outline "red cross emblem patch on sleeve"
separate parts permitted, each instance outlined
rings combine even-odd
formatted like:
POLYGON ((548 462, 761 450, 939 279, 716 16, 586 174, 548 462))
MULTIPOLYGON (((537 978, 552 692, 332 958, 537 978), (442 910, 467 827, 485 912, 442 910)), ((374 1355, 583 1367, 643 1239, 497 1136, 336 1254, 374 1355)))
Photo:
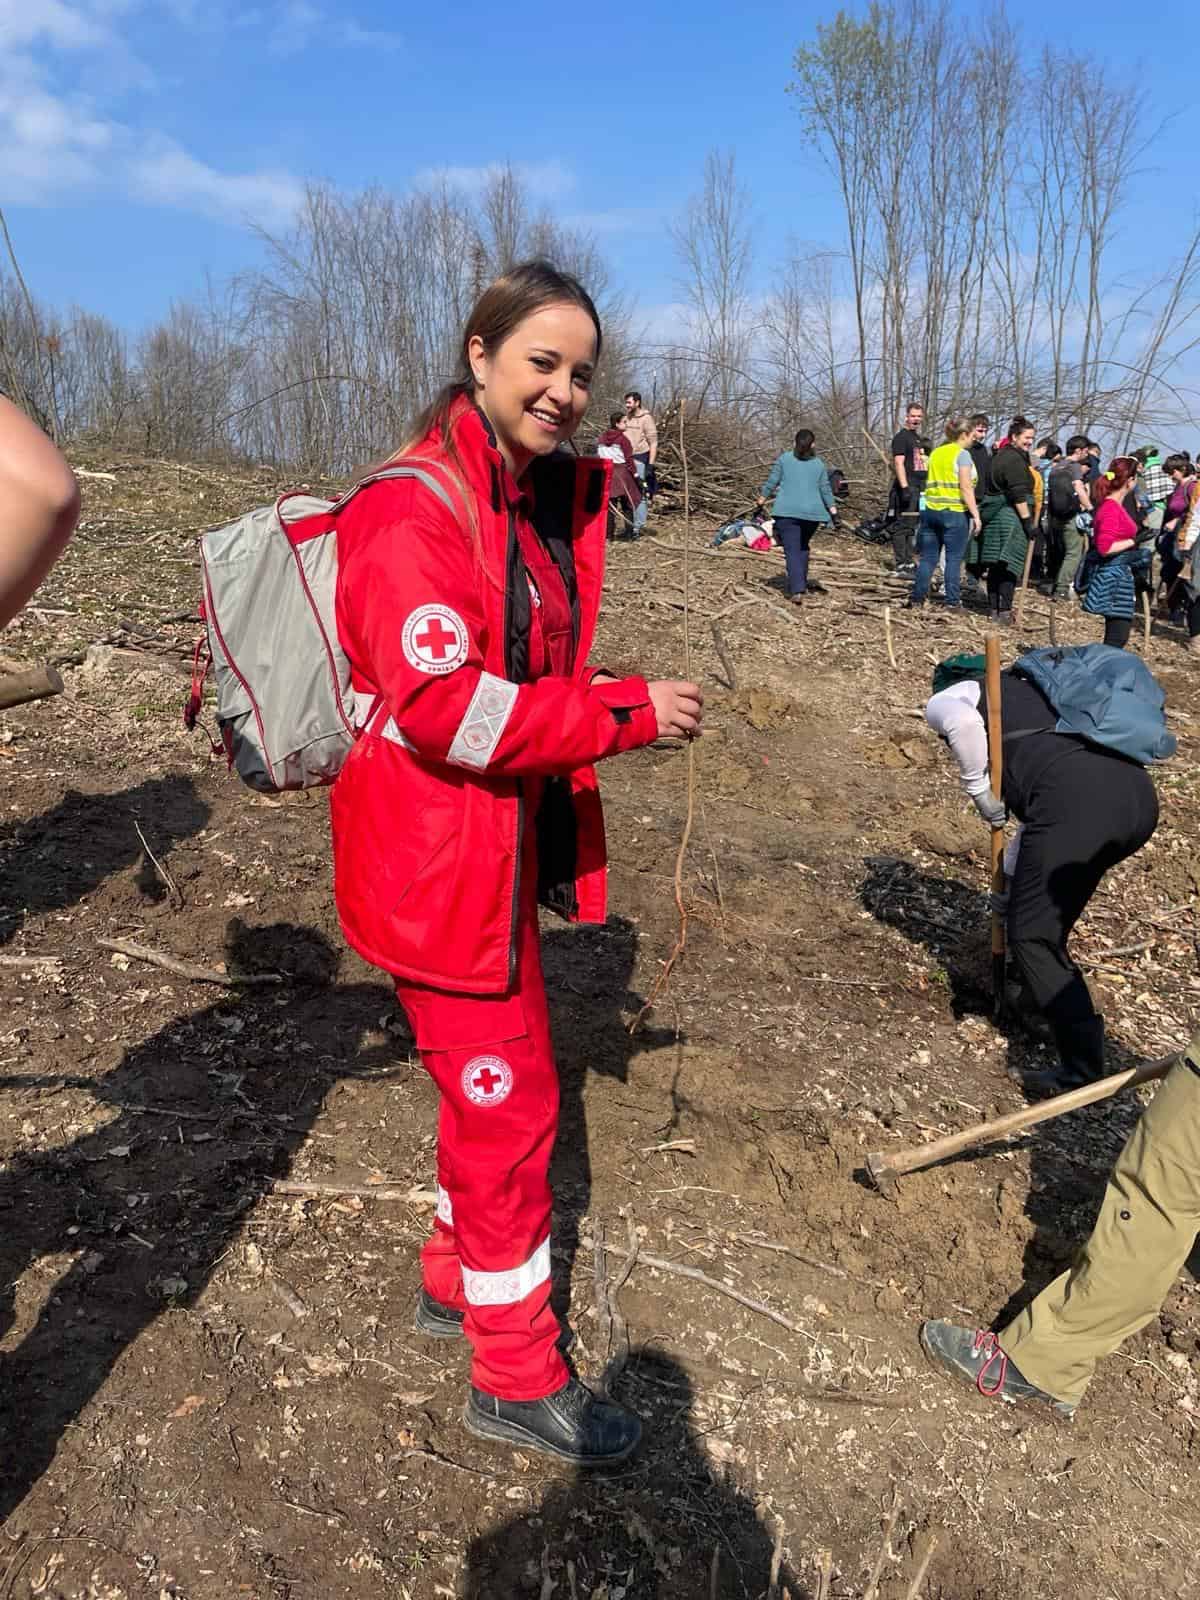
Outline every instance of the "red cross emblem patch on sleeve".
POLYGON ((507 1098, 513 1086, 513 1072, 508 1063, 493 1054, 475 1057, 463 1070, 461 1077, 462 1088, 468 1099, 476 1105, 488 1107, 498 1104, 507 1098))
POLYGON ((438 604, 429 604, 412 611, 403 626, 402 647, 406 660, 417 670, 430 675, 445 675, 459 667, 467 657, 469 639, 464 620, 451 608, 438 604))

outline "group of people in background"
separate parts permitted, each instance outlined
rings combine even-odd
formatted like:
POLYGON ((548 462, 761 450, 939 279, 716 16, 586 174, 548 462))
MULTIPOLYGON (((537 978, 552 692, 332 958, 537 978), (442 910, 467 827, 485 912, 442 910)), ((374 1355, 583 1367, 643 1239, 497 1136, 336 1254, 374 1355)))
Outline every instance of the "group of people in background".
MULTIPOLYGON (((610 506, 620 507, 627 520, 629 537, 638 538, 645 527, 649 505, 657 490, 656 464, 658 448, 657 428, 653 415, 643 404, 641 393, 631 390, 624 396, 624 409, 610 412, 608 428, 600 434, 597 444, 597 454, 614 462, 610 506)), ((610 534, 615 528, 615 509, 610 514, 610 534)))
POLYGON ((1127 643, 1141 593, 1152 589, 1154 553, 1160 555, 1160 614, 1188 630, 1188 650, 1200 656, 1200 571, 1193 572, 1192 554, 1200 529, 1200 488, 1196 465, 1184 451, 1163 457, 1155 445, 1115 457, 1102 469, 1100 446, 1083 433, 1069 436, 1064 447, 1048 437, 1034 443, 1036 429, 1025 416, 1015 416, 993 450, 986 443, 991 423, 986 413, 955 413, 946 418, 943 441, 934 449, 924 431, 924 409, 914 402, 892 441, 893 480, 889 508, 896 571, 914 578, 908 606, 917 610, 929 601, 939 567, 943 572, 943 605, 954 610, 963 604, 963 570, 972 584, 984 583, 991 622, 998 627, 1011 626, 1017 585, 1032 578, 1052 600, 1080 606, 1104 621, 1104 643, 1120 648, 1127 643))

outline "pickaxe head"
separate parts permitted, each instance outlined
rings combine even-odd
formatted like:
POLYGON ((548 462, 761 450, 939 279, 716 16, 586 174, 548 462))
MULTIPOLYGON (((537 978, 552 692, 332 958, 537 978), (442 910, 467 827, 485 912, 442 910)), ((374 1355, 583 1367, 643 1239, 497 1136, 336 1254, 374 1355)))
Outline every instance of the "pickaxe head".
POLYGON ((886 1197, 892 1197, 895 1192, 897 1175, 882 1151, 868 1153, 866 1160, 866 1171, 876 1189, 886 1197))

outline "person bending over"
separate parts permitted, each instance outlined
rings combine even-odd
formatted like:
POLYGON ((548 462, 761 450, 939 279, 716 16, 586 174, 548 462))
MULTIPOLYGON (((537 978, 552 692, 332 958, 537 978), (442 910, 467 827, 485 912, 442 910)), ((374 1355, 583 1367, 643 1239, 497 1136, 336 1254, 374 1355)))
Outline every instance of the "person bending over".
POLYGON ((1104 1026, 1081 972, 1067 951, 1069 935, 1108 870, 1146 844, 1158 822, 1158 803, 1152 778, 1138 762, 1057 728, 1061 717, 1037 683, 1013 668, 1001 673, 1004 805, 995 797, 989 775, 986 686, 981 671, 933 694, 926 707, 926 722, 946 741, 958 766, 962 785, 986 823, 1002 826, 1008 808, 1022 823, 1005 851, 1007 943, 1010 956, 1035 1005, 1048 1021, 1059 1055, 1058 1069, 1045 1080, 1045 1087, 1061 1090, 1087 1083, 1105 1075, 1104 1026))

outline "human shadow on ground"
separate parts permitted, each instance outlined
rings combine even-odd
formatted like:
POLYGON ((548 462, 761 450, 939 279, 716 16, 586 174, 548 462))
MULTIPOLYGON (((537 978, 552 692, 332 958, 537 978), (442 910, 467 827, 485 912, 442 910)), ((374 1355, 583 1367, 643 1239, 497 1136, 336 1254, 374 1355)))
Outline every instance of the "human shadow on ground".
MULTIPOLYGON (((1068 1265, 1092 1228, 1111 1168, 1141 1108, 1131 1094, 1041 1125, 1028 1135, 1030 1179, 1023 1212, 1034 1226, 1025 1246, 1021 1279, 993 1321, 999 1329, 1068 1265)), ((993 1016, 990 964, 990 913, 987 896, 957 881, 936 876, 896 857, 869 858, 859 895, 866 909, 936 955, 946 976, 953 1016, 993 1016)), ((1046 1095, 1030 1085, 1034 1075, 1058 1060, 1048 1028, 1027 999, 1022 1003, 1018 987, 1010 982, 1006 1009, 997 1024, 1007 1042, 1006 1076, 1035 1100, 1046 1095)), ((1108 1069, 1115 1072, 1140 1063, 1141 1057, 1110 1037, 1107 1046, 1108 1069)), ((954 1163, 985 1161, 1007 1146, 991 1146, 965 1151, 954 1163)))
POLYGON ((140 862, 144 870, 137 884, 149 900, 161 898, 167 891, 159 881, 136 830, 139 823, 152 850, 165 865, 173 845, 198 833, 207 823, 211 810, 188 777, 175 775, 147 780, 132 788, 114 793, 87 794, 68 789, 56 805, 34 817, 0 824, 0 943, 10 942, 30 919, 80 903, 109 877, 140 862))
MULTIPOLYGON (((649 1346, 634 1347, 614 1394, 642 1417, 645 1431, 640 1451, 624 1466, 596 1473, 573 1472, 550 1488, 538 1505, 474 1540, 468 1548, 459 1593, 463 1600, 520 1600, 524 1597, 622 1595, 635 1600, 691 1600, 710 1595, 740 1600, 761 1600, 771 1586, 774 1536, 758 1517, 753 1503, 705 1453, 692 1415, 693 1389, 686 1371, 668 1355, 649 1346)), ((811 1600, 810 1592, 782 1562, 777 1577, 797 1600, 811 1600)))
MULTIPOLYGON (((579 1245, 580 1222, 590 1211, 592 1188, 592 1142, 587 1105, 590 1074, 628 1085, 631 1059, 643 1053, 676 1047, 685 1037, 648 1016, 632 1035, 629 1029, 643 1006, 643 996, 628 989, 637 961, 638 932, 628 919, 611 916, 605 924, 551 929, 542 938, 542 953, 561 1096, 559 1130, 551 1165, 551 1183, 554 1195, 554 1283, 552 1301, 560 1321, 566 1321, 570 1297, 570 1285, 579 1245)), ((650 1097, 643 1131, 666 1139, 682 1113, 690 1108, 679 1090, 676 1070, 667 1098, 650 1097)))
POLYGON ((131 1046, 107 1075, 85 1081, 100 1103, 116 1110, 112 1121, 64 1146, 15 1154, 0 1176, 0 1333, 9 1334, 20 1309, 16 1286, 38 1259, 78 1251, 15 1347, 0 1363, 0 1413, 4 1438, 21 1442, 0 1460, 0 1521, 9 1515, 47 1468, 62 1437, 98 1391, 124 1352, 169 1305, 193 1303, 241 1228, 243 1219, 272 1179, 287 1172, 334 1082, 345 1076, 391 1077, 412 1071, 391 1043, 365 1043, 393 1002, 391 991, 378 983, 333 984, 339 957, 318 931, 285 924, 249 929, 233 924, 225 959, 231 972, 277 971, 290 976, 287 986, 247 989, 173 1022, 145 1042, 131 1046))

